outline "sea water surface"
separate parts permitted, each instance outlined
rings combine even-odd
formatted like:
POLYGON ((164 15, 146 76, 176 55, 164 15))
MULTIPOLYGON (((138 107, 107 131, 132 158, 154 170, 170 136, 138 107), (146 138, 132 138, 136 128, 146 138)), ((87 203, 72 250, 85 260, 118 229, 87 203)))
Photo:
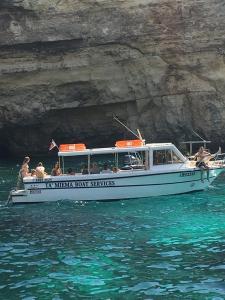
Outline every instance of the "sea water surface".
POLYGON ((0 299, 21 299, 25 300, 42 299, 162 299, 211 299, 216 300, 225 299, 225 178, 222 174, 208 191, 176 196, 168 196, 103 203, 60 202, 42 204, 20 205, 8 207, 4 206, 10 188, 15 185, 16 177, 19 167, 16 161, 0 161, 0 299))

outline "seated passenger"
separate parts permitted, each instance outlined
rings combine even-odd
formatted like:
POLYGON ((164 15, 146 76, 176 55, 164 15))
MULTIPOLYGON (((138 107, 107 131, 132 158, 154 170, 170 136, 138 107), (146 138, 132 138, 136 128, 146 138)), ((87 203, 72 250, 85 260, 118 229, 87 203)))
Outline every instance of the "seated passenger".
POLYGON ((36 177, 36 170, 34 169, 31 170, 31 175, 32 177, 36 177))
POLYGON ((195 155, 195 159, 197 159, 196 166, 197 167, 204 169, 208 169, 209 168, 207 162, 212 157, 210 153, 203 148, 205 147, 200 147, 198 151, 195 155))
POLYGON ((163 164, 164 160, 164 157, 162 152, 157 150, 155 152, 154 150, 153 157, 153 161, 154 165, 158 165, 163 164))
POLYGON ((37 178, 44 178, 44 177, 46 173, 45 174, 45 169, 42 163, 43 162, 39 162, 37 166, 35 172, 36 170, 36 174, 37 178))
POLYGON ((109 168, 107 164, 104 164, 103 167, 103 171, 102 169, 101 173, 112 173, 111 169, 109 168))
POLYGON ((54 176, 58 176, 62 174, 62 172, 59 165, 59 162, 56 162, 54 167, 51 172, 51 175, 54 176))
POLYGON ((72 168, 68 168, 67 173, 67 175, 75 175, 75 172, 73 172, 72 168))
POLYGON ((84 175, 88 174, 88 168, 86 164, 81 170, 81 173, 84 175))
POLYGON ((208 163, 209 161, 212 157, 211 153, 205 150, 204 147, 201 146, 198 151, 195 155, 196 160, 197 158, 196 167, 197 167, 201 169, 201 181, 203 181, 203 170, 207 170, 207 180, 209 180, 209 168, 208 163))
POLYGON ((119 168, 115 167, 113 167, 112 170, 113 173, 117 173, 119 170, 119 168))
POLYGON ((97 164, 98 163, 93 163, 91 168, 90 171, 91 174, 99 174, 100 172, 100 170, 97 164))

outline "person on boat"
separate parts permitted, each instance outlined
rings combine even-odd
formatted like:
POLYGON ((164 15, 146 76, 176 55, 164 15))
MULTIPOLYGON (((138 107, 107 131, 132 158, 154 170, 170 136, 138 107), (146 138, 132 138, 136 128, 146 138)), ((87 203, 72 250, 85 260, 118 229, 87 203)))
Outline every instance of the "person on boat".
POLYGON ((90 172, 92 174, 99 174, 100 172, 100 170, 97 164, 98 163, 93 163, 91 167, 90 172))
POLYGON ((31 170, 31 175, 32 177, 36 177, 36 170, 34 169, 31 170))
POLYGON ((153 164, 156 165, 160 165, 165 163, 165 156, 162 151, 160 151, 156 150, 155 152, 154 150, 153 157, 153 164))
POLYGON ((28 163, 30 162, 30 158, 28 157, 29 156, 25 157, 23 162, 19 173, 20 173, 21 178, 23 178, 29 176, 30 176, 29 170, 29 166, 28 163))
POLYGON ((86 164, 81 170, 81 172, 83 175, 87 175, 89 172, 88 173, 88 168, 86 164))
POLYGON ((195 153, 194 159, 196 159, 196 167, 200 168, 202 170, 201 173, 201 179, 203 182, 203 170, 207 170, 207 178, 209 181, 209 167, 206 162, 205 160, 207 159, 209 162, 209 159, 213 156, 209 153, 211 152, 206 151, 203 146, 201 146, 196 154, 195 153))
POLYGON ((113 174, 114 173, 117 173, 119 170, 120 169, 114 166, 112 169, 113 174))
POLYGON ((67 173, 67 175, 75 175, 75 173, 72 168, 68 168, 67 173))
POLYGON ((19 189, 23 187, 23 178, 32 175, 29 172, 29 167, 28 163, 30 162, 30 158, 27 156, 26 156, 23 161, 22 165, 20 169, 17 181, 16 189, 19 189))
POLYGON ((43 162, 39 162, 35 170, 36 170, 36 177, 39 178, 44 178, 44 177, 46 173, 45 174, 45 169, 42 163, 43 162))
POLYGON ((59 162, 56 162, 54 167, 51 172, 51 176, 58 176, 62 174, 61 168, 60 167, 59 162))
POLYGON ((205 159, 209 160, 212 155, 211 156, 210 152, 206 151, 203 146, 201 146, 198 151, 195 155, 194 157, 197 161, 196 163, 196 167, 201 167, 207 169, 209 168, 206 162, 205 163, 205 159))
POLYGON ((100 172, 105 174, 108 173, 112 173, 112 170, 109 168, 107 163, 106 162, 103 166, 103 170, 100 172))

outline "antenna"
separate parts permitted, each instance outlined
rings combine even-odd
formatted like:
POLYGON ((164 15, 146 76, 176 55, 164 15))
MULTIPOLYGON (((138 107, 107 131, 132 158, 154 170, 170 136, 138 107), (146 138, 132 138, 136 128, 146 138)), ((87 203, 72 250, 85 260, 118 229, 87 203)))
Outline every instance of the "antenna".
POLYGON ((123 123, 114 115, 113 118, 115 120, 121 125, 124 127, 136 137, 140 140, 144 140, 142 138, 139 130, 136 131, 138 131, 138 135, 135 133, 123 123))
POLYGON ((206 148, 206 143, 208 142, 204 139, 196 132, 192 129, 192 132, 199 137, 202 141, 204 145, 204 148, 206 148))
POLYGON ((139 129, 137 129, 138 135, 140 140, 143 140, 141 133, 139 129))
POLYGON ((192 132, 196 135, 204 142, 205 142, 205 139, 204 139, 196 132, 192 129, 192 132))

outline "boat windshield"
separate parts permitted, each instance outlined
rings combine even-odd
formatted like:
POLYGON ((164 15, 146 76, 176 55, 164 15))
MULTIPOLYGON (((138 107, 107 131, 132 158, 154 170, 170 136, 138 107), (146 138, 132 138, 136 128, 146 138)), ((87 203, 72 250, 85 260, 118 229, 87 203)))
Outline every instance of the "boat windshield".
POLYGON ((183 163, 182 159, 171 149, 163 149, 161 150, 154 150, 153 153, 153 165, 159 165, 172 164, 183 163))

